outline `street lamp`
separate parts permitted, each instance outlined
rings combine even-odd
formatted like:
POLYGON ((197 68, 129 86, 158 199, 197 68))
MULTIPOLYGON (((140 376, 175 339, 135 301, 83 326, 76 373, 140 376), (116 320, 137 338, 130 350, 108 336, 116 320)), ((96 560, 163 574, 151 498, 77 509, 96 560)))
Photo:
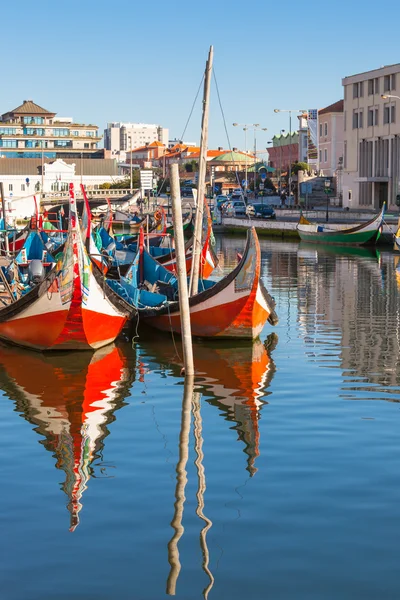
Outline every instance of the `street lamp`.
POLYGON ((132 136, 128 136, 128 137, 130 144, 129 143, 130 149, 130 194, 132 197, 133 191, 133 182, 132 163, 132 136))
POLYGON ((261 127, 259 123, 254 124, 233 123, 233 126, 237 127, 238 126, 242 126, 245 133, 245 153, 246 151, 245 160, 245 171, 246 189, 247 187, 247 129, 253 129, 254 135, 254 194, 256 189, 256 172, 257 156, 256 151, 257 153, 256 146, 256 133, 259 128, 263 131, 267 131, 267 128, 261 127))
POLYGON ((289 196, 289 200, 290 202, 290 197, 292 190, 292 185, 291 170, 292 166, 291 155, 291 124, 292 112, 301 113, 307 112, 305 110, 299 109, 274 109, 274 113, 287 112, 289 113, 289 169, 288 178, 289 196))

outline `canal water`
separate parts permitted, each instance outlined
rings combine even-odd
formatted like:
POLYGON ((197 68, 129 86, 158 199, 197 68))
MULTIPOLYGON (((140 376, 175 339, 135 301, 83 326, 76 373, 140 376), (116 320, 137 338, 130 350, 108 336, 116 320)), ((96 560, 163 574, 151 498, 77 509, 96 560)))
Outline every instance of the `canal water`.
MULTIPOLYGON (((180 339, 148 333, 131 344, 125 341, 92 355, 43 356, 4 346, 0 348, 0 420, 1 526, 0 597, 5 600, 132 600, 158 600, 172 594, 186 600, 206 598, 223 599, 395 599, 400 597, 399 551, 400 539, 400 368, 398 362, 400 338, 400 277, 396 271, 397 256, 389 250, 337 249, 262 240, 263 279, 276 301, 280 324, 274 329, 267 324, 257 344, 195 342, 195 360, 199 373, 193 390, 183 388, 180 339)), ((216 239, 220 267, 217 276, 231 269, 244 245, 243 237, 216 239)))

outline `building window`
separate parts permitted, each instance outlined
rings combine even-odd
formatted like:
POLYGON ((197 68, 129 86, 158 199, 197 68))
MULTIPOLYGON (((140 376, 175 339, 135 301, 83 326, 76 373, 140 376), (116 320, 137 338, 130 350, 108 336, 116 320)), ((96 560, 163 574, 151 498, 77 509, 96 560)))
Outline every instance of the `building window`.
POLYGON ((44 124, 44 119, 43 117, 39 117, 27 116, 28 117, 23 117, 23 123, 26 124, 30 124, 37 125, 44 124))
POLYGON ((16 135, 16 129, 14 128, 0 128, 0 135, 16 135))
POLYGON ((363 97, 363 81, 356 83, 353 84, 353 98, 358 98, 363 97))
POLYGON ((324 149, 324 162, 327 163, 328 161, 328 154, 327 149, 324 149))
POLYGON ((40 136, 44 135, 45 131, 44 129, 40 128, 24 128, 24 134, 29 135, 40 135, 40 136))
POLYGON ((368 120, 367 127, 379 125, 378 124, 378 108, 374 107, 368 107, 368 120))
POLYGON ((38 148, 47 147, 47 141, 41 140, 26 140, 25 143, 25 147, 28 148, 38 148))
POLYGON ((363 128, 363 111, 361 110, 354 110, 353 113, 353 129, 358 129, 363 128))
POLYGON ((89 137, 95 137, 95 132, 93 131, 86 131, 86 136, 89 137))
POLYGON ((328 134, 328 124, 326 123, 324 123, 324 135, 327 136, 328 134))
POLYGON ((372 95, 380 93, 379 92, 379 78, 368 79, 368 95, 372 95))
POLYGON ((10 183, 8 187, 9 191, 13 191, 13 184, 10 183))
POLYGON ((17 140, 0 140, 0 147, 9 148, 17 148, 17 140))
POLYGON ((65 137, 70 135, 69 129, 63 128, 57 128, 53 129, 53 136, 58 137, 65 137))
POLYGON ((388 75, 384 76, 384 92, 393 91, 396 89, 396 74, 391 74, 393 75, 388 75))
POLYGON ((322 163, 322 150, 320 150, 319 153, 319 162, 322 163))
POLYGON ((60 147, 58 148, 65 147, 72 147, 72 141, 66 140, 55 140, 54 143, 54 147, 60 147))
POLYGON ((346 170, 347 166, 347 141, 344 141, 343 154, 343 166, 346 170))
POLYGON ((21 184, 21 191, 25 191, 25 184, 21 184))
POLYGON ((76 137, 79 136, 79 131, 72 131, 71 134, 76 137))
POLYGON ((390 106, 386 105, 384 107, 383 119, 383 123, 384 125, 389 124, 390 120, 390 106))
POLYGON ((84 148, 87 149, 90 147, 89 143, 84 143, 84 148))
POLYGON ((390 121, 391 123, 395 123, 396 115, 396 107, 397 106, 393 105, 391 107, 390 121))
POLYGON ((347 111, 344 111, 343 124, 344 122, 344 131, 346 131, 347 125, 347 111))
POLYGON ((385 92, 390 91, 390 77, 391 76, 387 75, 385 76, 384 77, 384 90, 385 92))

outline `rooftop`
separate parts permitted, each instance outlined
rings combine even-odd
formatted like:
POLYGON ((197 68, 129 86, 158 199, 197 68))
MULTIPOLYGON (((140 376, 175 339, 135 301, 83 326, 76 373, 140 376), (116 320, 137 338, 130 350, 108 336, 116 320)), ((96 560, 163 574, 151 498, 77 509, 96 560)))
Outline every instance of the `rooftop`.
POLYGON ((55 113, 52 113, 46 109, 38 105, 31 100, 23 100, 23 104, 12 110, 4 114, 8 114, 10 113, 17 114, 24 114, 29 115, 33 114, 44 115, 55 115, 55 113))
POLYGON ((342 99, 330 105, 325 108, 319 110, 318 113, 319 115, 323 114, 334 113, 343 112, 344 110, 344 100, 342 99))

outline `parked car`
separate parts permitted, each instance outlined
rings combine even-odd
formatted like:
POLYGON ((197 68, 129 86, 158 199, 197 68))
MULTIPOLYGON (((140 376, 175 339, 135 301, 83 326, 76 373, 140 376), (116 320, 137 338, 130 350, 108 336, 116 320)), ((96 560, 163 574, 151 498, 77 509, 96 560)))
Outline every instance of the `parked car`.
POLYGON ((181 196, 183 197, 188 196, 192 196, 193 194, 193 188, 189 186, 184 186, 182 187, 181 188, 181 196))
POLYGON ((273 207, 271 206, 258 203, 257 203, 252 204, 252 205, 254 209, 254 216, 255 218, 276 219, 276 215, 273 207))
POLYGON ((231 202, 227 205, 226 204, 226 208, 225 212, 227 216, 239 217, 247 215, 246 214, 246 205, 244 201, 240 200, 234 200, 233 195, 232 198, 231 202))
POLYGON ((235 190, 232 194, 231 199, 233 201, 239 201, 237 200, 244 202, 244 196, 242 192, 241 191, 237 192, 235 190))

